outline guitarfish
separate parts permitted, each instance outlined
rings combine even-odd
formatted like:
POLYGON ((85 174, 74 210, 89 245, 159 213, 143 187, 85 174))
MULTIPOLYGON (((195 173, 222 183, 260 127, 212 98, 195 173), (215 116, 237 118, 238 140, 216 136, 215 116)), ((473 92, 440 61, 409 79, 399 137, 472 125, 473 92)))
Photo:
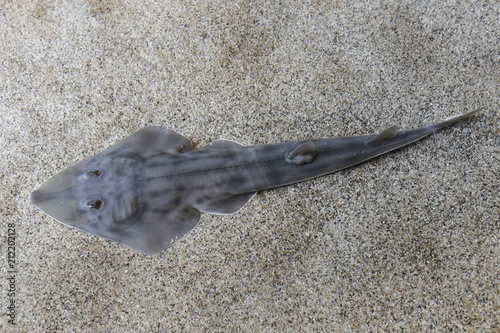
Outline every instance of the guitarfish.
POLYGON ((110 148, 55 175, 31 194, 30 202, 53 218, 64 224, 104 238, 119 242, 147 254, 153 254, 165 249, 196 226, 202 213, 217 214, 233 214, 243 207, 258 191, 303 181, 343 169, 417 141, 438 130, 465 118, 479 110, 448 118, 438 123, 412 130, 398 131, 394 125, 379 134, 352 137, 345 137, 291 142, 245 147, 233 141, 217 140, 195 151, 189 139, 168 129, 159 127, 147 127, 126 138, 110 148))

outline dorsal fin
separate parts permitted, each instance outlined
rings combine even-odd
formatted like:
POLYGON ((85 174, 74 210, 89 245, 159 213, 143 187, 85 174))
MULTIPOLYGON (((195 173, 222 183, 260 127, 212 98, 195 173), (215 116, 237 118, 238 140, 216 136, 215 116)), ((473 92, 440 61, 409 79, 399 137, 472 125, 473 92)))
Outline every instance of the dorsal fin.
POLYGON ((307 141, 300 145, 290 153, 287 157, 287 161, 293 164, 300 165, 312 162, 317 154, 314 143, 313 141, 307 141))
POLYGON ((315 151, 314 143, 312 141, 308 141, 300 145, 288 155, 288 158, 291 159, 299 155, 301 155, 313 152, 315 151))
POLYGON ((392 126, 388 128, 368 141, 370 143, 375 143, 384 140, 394 138, 398 129, 398 126, 392 126))

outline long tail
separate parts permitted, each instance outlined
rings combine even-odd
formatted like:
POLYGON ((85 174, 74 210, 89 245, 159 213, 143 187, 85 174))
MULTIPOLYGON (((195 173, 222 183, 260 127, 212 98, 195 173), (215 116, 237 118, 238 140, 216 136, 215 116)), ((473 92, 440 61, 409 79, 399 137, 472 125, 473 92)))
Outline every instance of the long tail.
POLYGON ((486 108, 484 107, 483 107, 476 110, 462 114, 449 117, 441 122, 428 126, 434 130, 432 131, 436 131, 452 124, 467 118, 472 115, 477 113, 482 110, 486 108))
POLYGON ((380 147, 380 149, 377 153, 373 152, 375 156, 404 146, 419 140, 439 130, 464 119, 480 111, 485 108, 479 108, 479 109, 459 115, 452 116, 440 122, 415 129, 407 130, 397 131, 398 127, 394 126, 390 127, 377 135, 368 136, 367 142, 369 147, 375 148, 375 150, 379 150, 375 147, 380 147))
POLYGON ((448 118, 441 122, 414 129, 398 131, 396 126, 392 126, 378 134, 353 137, 347 137, 308 141, 299 143, 291 152, 286 160, 290 164, 300 168, 288 168, 281 166, 283 170, 287 170, 283 174, 281 184, 287 184, 312 178, 346 168, 407 145, 419 140, 443 128, 468 117, 480 111, 482 109, 477 110, 448 118))
POLYGON ((239 193, 249 193, 263 189, 285 185, 302 181, 337 171, 352 166, 419 140, 442 128, 461 120, 479 111, 475 111, 448 118, 441 122, 414 129, 398 131, 396 126, 392 126, 378 134, 349 137, 341 137, 325 139, 282 143, 248 148, 258 152, 264 162, 254 163, 249 163, 245 170, 247 182, 247 187, 239 187, 239 193))

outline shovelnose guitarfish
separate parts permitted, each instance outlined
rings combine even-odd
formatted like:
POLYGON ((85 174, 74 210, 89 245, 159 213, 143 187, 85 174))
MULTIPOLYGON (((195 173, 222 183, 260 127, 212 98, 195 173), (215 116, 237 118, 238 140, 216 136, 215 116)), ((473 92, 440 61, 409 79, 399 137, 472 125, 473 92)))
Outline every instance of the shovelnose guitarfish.
POLYGON ((473 114, 478 110, 449 118, 439 123, 411 130, 398 131, 395 125, 378 134, 353 137, 345 137, 291 142, 245 147, 233 141, 217 140, 195 151, 190 140, 168 129, 159 127, 147 127, 124 139, 106 150, 55 175, 31 194, 30 201, 45 213, 62 223, 98 236, 124 244, 146 254, 153 254, 165 249, 196 226, 202 213, 219 214, 233 214, 243 207, 258 191, 303 181, 340 170, 409 144, 473 114))

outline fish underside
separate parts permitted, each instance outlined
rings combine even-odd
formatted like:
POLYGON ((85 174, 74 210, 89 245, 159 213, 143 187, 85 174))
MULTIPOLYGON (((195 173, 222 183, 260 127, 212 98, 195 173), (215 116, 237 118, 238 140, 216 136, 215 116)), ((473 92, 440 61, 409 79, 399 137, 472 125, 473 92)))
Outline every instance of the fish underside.
POLYGON ((471 112, 449 118, 439 123, 411 130, 400 131, 394 126, 378 134, 353 137, 345 137, 283 143, 245 147, 233 141, 217 140, 205 147, 194 150, 190 140, 170 130, 159 127, 147 127, 126 138, 110 148, 55 175, 31 194, 30 201, 45 213, 62 223, 98 236, 125 244, 143 253, 153 254, 165 249, 196 226, 202 213, 221 214, 231 214, 237 212, 254 196, 257 191, 303 181, 340 170, 409 144, 462 119, 478 111, 471 112))

